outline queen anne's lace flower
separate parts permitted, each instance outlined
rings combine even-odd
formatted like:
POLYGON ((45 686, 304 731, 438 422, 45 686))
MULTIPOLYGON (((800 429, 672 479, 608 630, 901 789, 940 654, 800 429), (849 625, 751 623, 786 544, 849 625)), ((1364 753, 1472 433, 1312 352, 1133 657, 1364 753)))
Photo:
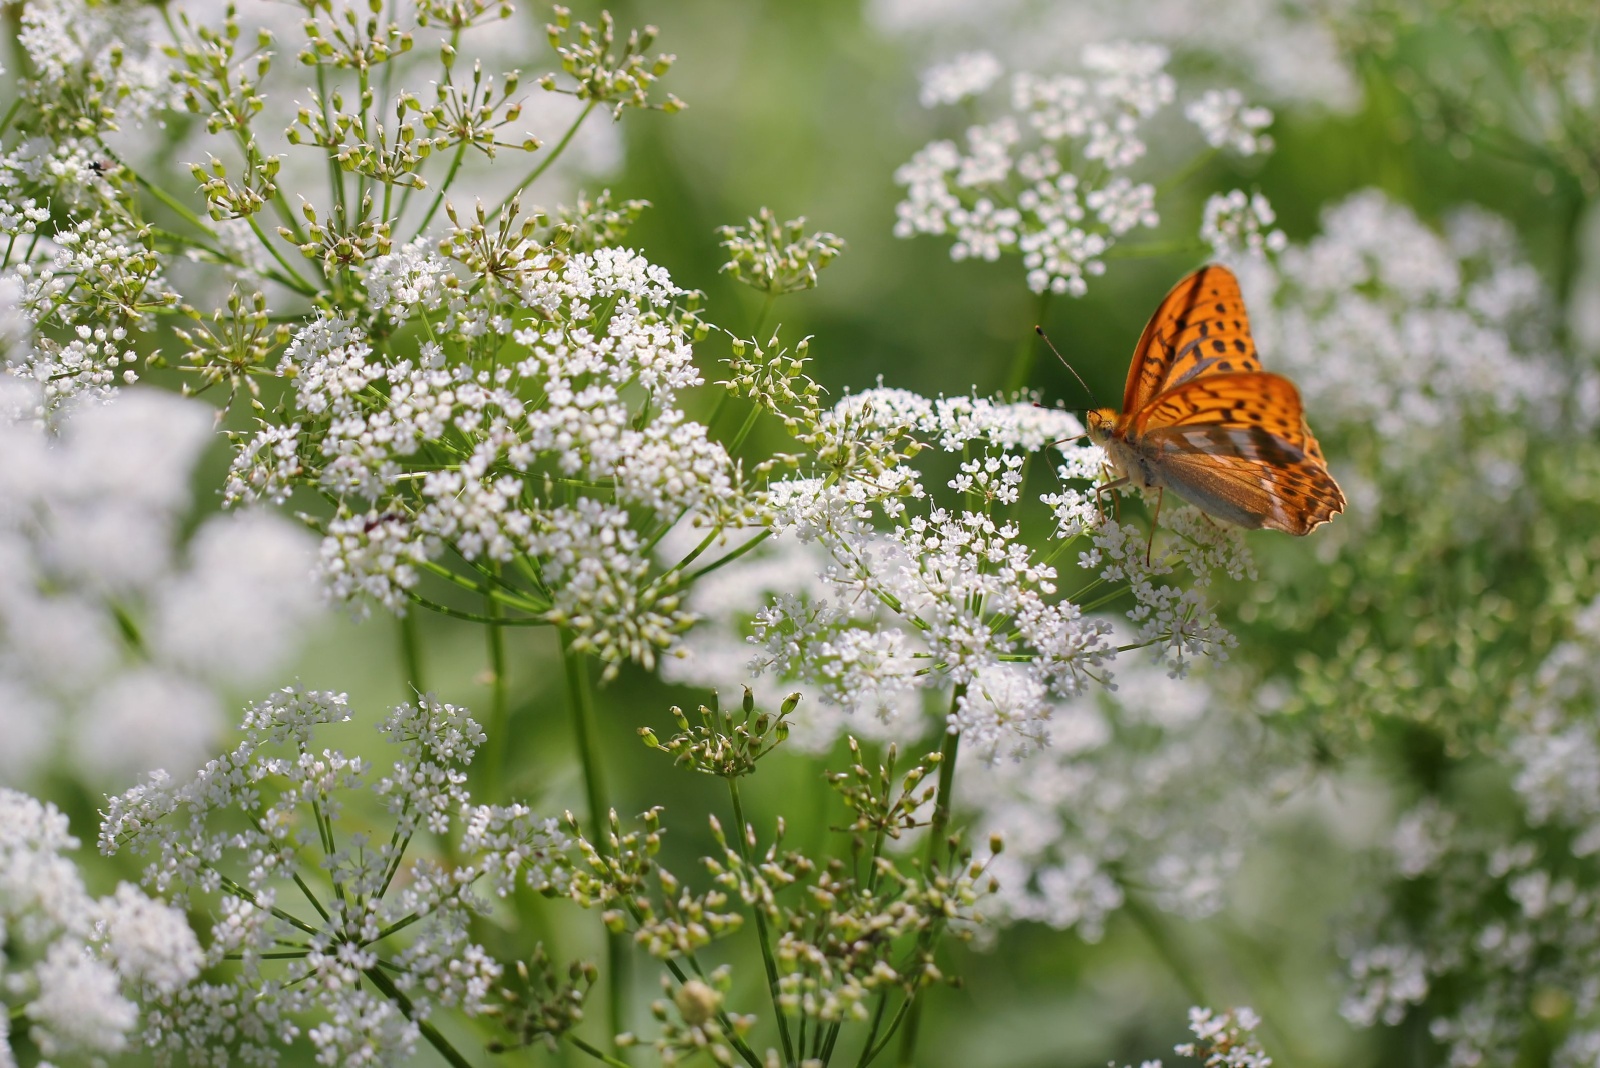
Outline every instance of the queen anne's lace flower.
POLYGON ((693 319, 679 307, 686 296, 661 268, 626 250, 602 248, 563 260, 542 253, 520 272, 517 293, 499 299, 490 285, 474 293, 458 280, 463 265, 412 245, 375 261, 366 278, 373 306, 394 322, 419 322, 432 339, 415 356, 398 354, 343 317, 324 316, 298 331, 278 371, 295 382, 293 423, 269 422, 242 444, 228 484, 231 500, 281 499, 297 484, 311 485, 336 504, 325 528, 320 570, 329 592, 338 599, 402 612, 447 548, 481 571, 526 562, 531 588, 519 589, 508 576, 493 579, 510 608, 573 631, 579 648, 590 649, 612 664, 630 658, 650 665, 690 620, 679 607, 672 576, 653 567, 644 548, 649 534, 688 516, 715 523, 739 515, 738 471, 723 448, 675 405, 679 392, 702 381, 692 362, 693 319))
MULTIPOLYGON (((1085 45, 1080 54, 1081 73, 1046 76, 1020 71, 1010 81, 1011 114, 966 129, 963 147, 945 139, 928 144, 896 171, 895 180, 907 190, 897 209, 896 235, 952 234, 951 258, 995 260, 1005 253, 1020 252, 1033 292, 1084 295, 1088 279, 1105 271, 1104 254, 1129 232, 1159 224, 1155 186, 1125 173, 1147 155, 1145 127, 1176 98, 1176 83, 1166 70, 1168 52, 1160 46, 1114 43, 1085 45)), ((1188 109, 1209 142, 1247 155, 1269 150, 1270 140, 1258 132, 1270 119, 1270 111, 1244 107, 1239 93, 1208 93, 1188 109)), ((956 102, 983 92, 1000 73, 991 56, 984 64, 968 59, 943 69, 924 91, 924 103, 956 102)))
POLYGON ((399 751, 386 774, 358 757, 311 745, 318 728, 350 718, 343 694, 284 690, 246 710, 240 743, 185 783, 160 773, 110 802, 99 839, 103 852, 130 852, 146 859, 142 882, 158 895, 210 914, 203 981, 172 985, 130 945, 112 959, 140 967, 147 982, 145 1042, 162 1055, 218 1056, 224 1050, 251 1063, 276 1063, 280 1048, 307 1040, 323 1064, 390 1064, 409 1054, 419 1038, 418 1022, 442 1006, 480 1014, 494 991, 502 967, 468 935, 469 918, 486 907, 482 891, 503 897, 520 885, 552 889, 567 877, 556 857, 567 845, 553 820, 536 818, 525 806, 472 805, 463 770, 484 738, 481 728, 463 710, 428 697, 395 709, 379 727, 399 751), (380 837, 346 827, 340 816, 368 792, 392 823, 380 837), (459 851, 448 867, 428 856, 405 857, 419 830, 442 837, 460 828, 459 851))
POLYGON ((0 690, 9 696, 0 706, 6 744, 0 747, 0 780, 18 781, 40 774, 58 748, 79 771, 96 781, 165 766, 178 770, 198 764, 219 727, 221 691, 258 683, 290 654, 316 607, 308 540, 285 519, 251 511, 207 519, 185 540, 182 526, 192 507, 189 479, 212 432, 213 416, 204 404, 141 388, 62 418, 58 435, 40 425, 38 393, 13 380, 3 390, 0 444, 7 461, 0 479, 0 556, 8 562, 0 586, 0 690))
MULTIPOLYGON (((201 965, 200 947, 181 912, 152 900, 135 887, 123 883, 113 895, 97 900, 88 893, 73 862, 65 854, 79 845, 68 832, 66 817, 53 806, 16 791, 0 788, 0 929, 6 933, 5 953, 0 953, 0 1018, 23 1026, 31 1042, 47 1057, 94 1056, 123 1052, 139 1020, 138 998, 167 995, 196 978, 201 965)), ((0 1026, 0 1063, 15 1064, 7 1029, 0 1026)))
MULTIPOLYGON (((748 618, 754 674, 814 688, 824 704, 851 712, 870 711, 887 722, 871 730, 893 735, 916 728, 895 723, 918 710, 928 690, 953 690, 945 725, 988 759, 1023 755, 1049 742, 1055 706, 1109 680, 1111 624, 1059 593, 1056 560, 1068 545, 1083 538, 1075 579, 1123 584, 1135 595, 1131 616, 1141 627, 1130 647, 1153 647, 1180 673, 1195 653, 1225 649, 1231 641, 1199 594, 1160 581, 1182 566, 1202 585, 1214 568, 1241 576, 1250 568, 1237 538, 1180 510, 1172 528, 1179 535, 1146 562, 1146 538, 1104 517, 1092 491, 1077 486, 1044 496, 1057 514, 1053 536, 1031 543, 1012 516, 1022 500, 1028 454, 1056 447, 1066 459, 1055 474, 1066 483, 1094 478, 1104 460, 1098 448, 1063 444, 1083 432, 1078 420, 1067 412, 979 397, 930 398, 880 386, 814 411, 808 437, 826 444, 829 454, 878 456, 872 469, 773 482, 762 501, 781 540, 800 543, 773 556, 754 554, 729 567, 696 606, 713 620, 716 633, 693 642, 693 653, 719 665, 730 659, 725 643, 748 618), (951 495, 930 492, 895 442, 925 442, 963 458, 946 485, 951 495), (816 576, 797 588, 770 581, 803 569, 816 576), (752 594, 765 586, 776 594, 759 609, 752 594)), ((833 716, 810 722, 801 714, 805 744, 824 747, 844 722, 833 716)), ((690 662, 675 677, 706 679, 703 669, 690 662)))

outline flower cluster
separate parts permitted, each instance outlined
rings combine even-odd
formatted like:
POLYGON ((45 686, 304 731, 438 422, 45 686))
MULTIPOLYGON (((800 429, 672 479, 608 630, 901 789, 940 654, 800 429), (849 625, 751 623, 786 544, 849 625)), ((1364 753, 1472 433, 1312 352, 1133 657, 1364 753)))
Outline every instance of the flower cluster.
MULTIPOLYGON (((1252 1009, 1245 1007, 1232 1009, 1220 1014, 1209 1008, 1194 1006, 1189 1009, 1189 1028, 1195 1040, 1175 1046, 1173 1051, 1180 1056, 1198 1061, 1205 1068, 1269 1068, 1275 1062, 1263 1049, 1256 1033, 1263 1021, 1252 1009)), ((1163 1068, 1162 1060, 1145 1060, 1139 1068, 1163 1068)))
MULTIPOLYGON (((1407 490, 1426 483, 1433 498, 1439 498, 1439 471, 1429 462, 1454 457, 1454 468, 1470 470, 1475 500, 1485 491, 1501 500, 1519 487, 1518 459, 1493 451, 1500 443, 1482 441, 1491 421, 1537 412, 1548 420, 1568 386, 1541 321, 1548 299, 1536 270, 1522 257, 1510 224, 1476 209, 1457 212, 1442 236, 1379 192, 1368 190, 1326 210, 1321 234, 1305 245, 1287 249, 1272 264, 1250 261, 1239 266, 1257 340, 1279 370, 1295 379, 1320 432, 1367 440, 1365 452, 1354 439, 1348 451, 1387 480, 1412 474, 1407 490)), ((1587 421, 1600 417, 1600 395, 1574 398, 1587 421)))
POLYGON ((7 457, 0 485, 0 554, 9 562, 0 589, 0 731, 0 780, 13 782, 38 776, 59 752, 88 781, 113 781, 161 766, 180 771, 199 765, 222 726, 223 695, 241 686, 257 685, 286 660, 316 608, 310 540, 285 519, 255 511, 207 519, 185 536, 192 505, 190 481, 204 446, 215 439, 212 414, 205 404, 142 388, 62 417, 57 435, 40 424, 41 396, 27 384, 9 380, 0 391, 0 451, 7 457))
POLYGON ((52 805, 13 790, 0 788, 0 929, 5 935, 4 953, 0 953, 0 1064, 15 1065, 11 1028, 24 1028, 28 1039, 45 1058, 92 1057, 123 1052, 139 1020, 139 1005, 128 995, 158 998, 172 995, 200 974, 201 950, 181 911, 154 901, 126 882, 112 895, 94 899, 67 852, 78 848, 65 816, 52 805))
POLYGON ((973 862, 954 835, 944 838, 949 811, 934 810, 935 778, 947 775, 941 753, 931 753, 903 768, 892 745, 881 762, 874 762, 850 739, 851 768, 828 779, 853 818, 845 829, 854 863, 815 858, 786 842, 782 818, 768 840, 745 816, 738 783, 783 737, 771 731, 793 707, 792 699, 776 717, 757 712, 747 696, 743 718, 702 709, 702 727, 693 727, 674 709, 681 732, 664 744, 642 729, 650 747, 675 756, 678 764, 726 780, 735 823, 730 833, 714 815, 709 822, 717 853, 701 859, 712 886, 696 893, 657 858, 664 830, 660 808, 644 813, 641 827, 625 833, 614 813, 601 842, 577 841, 583 859, 571 873, 573 898, 603 911, 609 925, 667 965, 663 985, 671 995, 651 1007, 662 1028, 653 1045, 666 1065, 700 1049, 725 1066, 740 1058, 750 1065, 819 1061, 846 1025, 869 1025, 863 1048, 876 1056, 895 1034, 884 1011, 899 1001, 901 1014, 915 1004, 918 992, 943 980, 934 952, 945 937, 970 938, 978 918, 978 904, 995 889, 985 861, 973 862), (756 1018, 728 1010, 732 974, 726 967, 707 972, 698 956, 711 943, 745 930, 748 917, 761 940, 781 1051, 769 1049, 763 1061, 748 1044, 756 1018), (932 824, 924 860, 915 862, 886 848, 889 843, 932 824))
POLYGON ((1362 98, 1356 65, 1339 33, 1342 27, 1337 8, 1298 0, 1224 0, 1200 6, 1181 0, 1078 0, 1070 4, 1040 4, 1017 0, 871 0, 867 12, 880 28, 912 44, 921 55, 938 55, 979 46, 1020 63, 1036 65, 1056 61, 1063 42, 1135 40, 1158 42, 1171 49, 1185 68, 1204 71, 1221 70, 1247 80, 1270 100, 1347 112, 1357 110, 1362 98))
MULTIPOLYGON (((996 260, 1004 253, 1020 253, 1033 292, 1084 295, 1088 278, 1105 272, 1105 253, 1130 231, 1159 224, 1155 186, 1128 173, 1148 152, 1147 126, 1176 99, 1176 83, 1167 71, 1168 51, 1156 45, 1090 44, 1081 50, 1081 73, 1045 76, 1020 71, 1010 80, 1010 113, 994 121, 967 128, 963 146, 949 139, 932 142, 896 171, 895 180, 908 191, 897 209, 896 236, 952 235, 951 258, 996 260)), ((1271 140, 1260 133, 1272 117, 1265 109, 1245 107, 1237 92, 1212 91, 1190 105, 1186 112, 1209 144, 1249 156, 1270 150, 1271 140)), ((929 74, 924 102, 955 102, 983 91, 999 72, 968 56, 958 82, 943 68, 929 74)))
POLYGON ((80 395, 103 396, 137 377, 136 365, 144 358, 135 340, 152 327, 154 313, 177 302, 167 288, 164 257, 133 199, 131 174, 106 152, 105 138, 126 124, 138 124, 165 102, 163 64, 148 44, 151 13, 130 8, 47 0, 22 11, 18 39, 28 64, 0 146, 0 238, 7 246, 0 260, 0 297, 8 323, 0 358, 9 373, 37 381, 51 410, 80 395))
POLYGON ((1248 195, 1241 190, 1234 191, 1209 197, 1204 208, 1200 236, 1218 260, 1233 262, 1249 257, 1259 258, 1265 254, 1282 252, 1288 245, 1287 235, 1275 228, 1276 215, 1266 198, 1259 193, 1248 195))
POLYGON ((309 1043, 323 1064, 387 1064, 409 1054, 441 1007, 478 1015, 490 1007, 503 967, 469 935, 469 920, 487 908, 484 891, 503 898, 520 885, 555 894, 565 886, 560 856, 569 844, 555 824, 520 805, 473 805, 465 788, 465 769, 484 737, 464 710, 429 697, 395 708, 378 728, 398 752, 386 773, 360 757, 313 745, 318 730, 351 718, 344 695, 287 689, 249 707, 241 725, 244 738, 186 782, 161 773, 110 801, 100 835, 101 850, 146 858, 142 881, 151 892, 210 918, 204 949, 206 979, 150 994, 144 1027, 146 1045, 168 1056, 183 1053, 202 1061, 226 1051, 251 1063, 276 1063, 281 1048, 309 1043), (408 855, 418 834, 452 842, 451 859, 408 855), (369 829, 388 815, 381 835, 369 829))
MULTIPOLYGON (((1048 742, 1055 705, 1109 679, 1111 624, 1085 612, 1083 595, 1059 595, 1057 559, 1076 542, 1084 593, 1104 584, 1133 595, 1137 636, 1126 648, 1153 648, 1179 673, 1196 653, 1224 650, 1231 641, 1200 593, 1216 569, 1242 578, 1251 566, 1238 537, 1186 509, 1173 514, 1160 553, 1136 528, 1105 517, 1089 483, 1104 463, 1098 447, 1061 444, 1083 432, 1076 418, 1063 411, 978 397, 929 398, 881 387, 789 415, 791 429, 829 464, 809 475, 772 482, 763 499, 781 554, 754 553, 727 567, 695 604, 715 627, 691 647, 707 663, 676 668, 675 678, 710 682, 705 669, 727 667, 732 639, 749 619, 752 672, 806 688, 842 712, 872 712, 887 723, 881 733, 915 732, 925 692, 954 691, 946 724, 989 758, 1023 754, 1048 742), (1017 520, 1030 455, 1059 446, 1061 491, 1040 495, 1052 511, 1051 529, 1028 539, 1017 520), (926 446, 962 458, 942 493, 930 491, 909 459, 926 446), (1181 567, 1195 578, 1187 590, 1163 580, 1181 567), (755 610, 763 590, 776 594, 755 610)), ((844 720, 803 715, 797 720, 806 745, 823 749, 838 733, 844 720)))
POLYGON ((1562 1028, 1552 1064, 1577 1066, 1589 1062, 1600 1045, 1600 993, 1589 979, 1600 964, 1600 942, 1590 921, 1600 906, 1600 737, 1593 714, 1600 697, 1600 607, 1597 600, 1578 613, 1570 637, 1556 645, 1507 710, 1505 770, 1466 760, 1454 766, 1439 791, 1418 801, 1397 819, 1386 851, 1376 859, 1379 888, 1366 903, 1365 917, 1344 935, 1351 986, 1340 1008, 1357 1026, 1396 1025, 1418 1013, 1455 1065, 1493 1064, 1513 1057, 1526 1039, 1530 1019, 1562 1028), (1491 774, 1510 801, 1487 813, 1472 799, 1471 782, 1491 774))
POLYGON ((409 601, 430 603, 418 586, 423 571, 491 599, 501 608, 571 630, 579 644, 613 665, 630 658, 650 665, 690 620, 679 604, 673 571, 652 569, 647 547, 656 535, 685 518, 714 525, 740 518, 739 473, 725 451, 677 407, 677 394, 701 381, 691 359, 698 326, 689 295, 635 252, 606 247, 567 256, 513 232, 489 229, 482 217, 456 224, 442 243, 450 258, 416 244, 377 259, 365 276, 368 299, 380 322, 375 330, 330 313, 298 330, 277 371, 295 384, 292 401, 242 442, 227 488, 230 500, 285 499, 298 485, 312 488, 335 505, 325 527, 320 572, 334 598, 403 612, 409 601), (466 564, 466 575, 438 562, 448 552, 466 564))
POLYGON ((1001 835, 1007 848, 989 864, 1000 886, 984 910, 996 922, 1034 922, 1072 930, 1089 942, 1099 940, 1108 918, 1132 895, 1143 896, 1158 909, 1193 920, 1213 914, 1224 905, 1232 876, 1241 862, 1276 774, 1293 768, 1288 753, 1278 753, 1251 711, 1236 708, 1231 698, 1192 680, 1179 684, 1154 667, 1139 664, 1118 672, 1116 693, 1089 695, 1055 708, 1051 721, 1052 746, 1022 761, 964 766, 957 787, 957 807, 970 817, 974 840, 1001 835))

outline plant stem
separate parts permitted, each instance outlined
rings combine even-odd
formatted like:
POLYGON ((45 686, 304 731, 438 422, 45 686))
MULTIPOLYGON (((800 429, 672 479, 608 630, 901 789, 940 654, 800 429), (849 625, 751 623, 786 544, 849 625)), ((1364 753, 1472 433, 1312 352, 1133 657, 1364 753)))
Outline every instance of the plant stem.
POLYGON ((363 974, 382 993, 396 1003, 406 1017, 414 1022, 423 1036, 453 1068, 473 1068, 470 1062, 427 1020, 417 1018, 414 1007, 409 999, 379 967, 364 968, 363 974))
POLYGON ((500 783, 509 745, 509 709, 504 628, 499 622, 504 610, 494 597, 488 595, 485 599, 487 616, 492 620, 485 628, 487 640, 491 687, 488 741, 485 751, 485 771, 486 793, 491 802, 498 802, 500 783))
MULTIPOLYGON (((924 879, 930 878, 944 857, 940 854, 950 820, 954 776, 961 733, 947 726, 941 746, 941 759, 934 811, 929 825, 924 857, 924 879)), ((901 1068, 911 1068, 914 1064, 923 997, 919 992, 911 996, 906 1012, 898 1062, 901 1068)), ((966 692, 966 685, 958 685, 952 694, 951 713, 955 713, 966 692)))
POLYGON ((1016 350, 1002 390, 1003 395, 1010 395, 1024 388, 1028 383, 1041 342, 1034 328, 1042 326, 1051 296, 1049 289, 1038 295, 1033 320, 1016 350))
POLYGON ((770 291, 766 294, 752 332, 752 341, 760 342, 760 334, 767 320, 776 299, 777 293, 770 291))
POLYGON ((576 1048, 594 1058, 614 1068, 633 1068, 627 1062, 612 1057, 586 1041, 574 1035, 566 1035, 567 1040, 576 1048))
POLYGON ((398 619, 402 668, 406 686, 415 697, 427 692, 417 620, 414 613, 408 612, 398 619))
POLYGON ((755 424, 762 410, 759 406, 753 406, 728 449, 729 454, 736 454, 755 424))
MULTIPOLYGON (((795 1046, 791 1036, 787 1017, 780 1003, 777 966, 772 950, 771 941, 763 902, 757 902, 753 909, 774 1012, 784 1052, 785 1064, 795 1064, 795 1046)), ((730 777, 727 781, 734 812, 739 855, 747 869, 753 869, 746 824, 736 778, 730 777)))
POLYGON ((1198 1005, 1209 1004, 1201 981, 1196 969, 1174 942, 1165 926, 1146 904, 1134 894, 1125 892, 1123 910, 1136 924, 1182 987, 1192 1003, 1198 1005))
MULTIPOLYGON (((560 637, 576 745, 579 751, 588 803, 591 841, 602 859, 610 860, 613 852, 610 830, 611 806, 608 799, 597 743, 596 728, 588 664, 583 654, 573 648, 574 634, 562 627, 560 637)), ((626 1030, 625 1022, 627 1018, 625 993, 629 985, 629 961, 626 935, 607 931, 607 970, 609 1025, 612 1038, 626 1030)))
POLYGON ((462 163, 468 142, 463 141, 458 146, 447 174, 440 184, 438 191, 415 231, 413 239, 422 236, 444 199, 462 163))
POLYGON ((561 155, 568 146, 584 122, 597 105, 597 101, 590 101, 555 146, 539 165, 532 170, 500 203, 490 215, 490 217, 498 216, 510 201, 538 179, 561 155))

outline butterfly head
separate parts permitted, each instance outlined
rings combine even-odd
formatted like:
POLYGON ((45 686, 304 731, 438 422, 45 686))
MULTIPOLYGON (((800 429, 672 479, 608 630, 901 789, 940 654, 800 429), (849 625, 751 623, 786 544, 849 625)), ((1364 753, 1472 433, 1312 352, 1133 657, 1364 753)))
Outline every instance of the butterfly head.
POLYGON ((1105 408, 1089 410, 1086 414, 1085 425, 1090 441, 1097 445, 1104 445, 1113 433, 1117 420, 1117 413, 1111 409, 1105 408))

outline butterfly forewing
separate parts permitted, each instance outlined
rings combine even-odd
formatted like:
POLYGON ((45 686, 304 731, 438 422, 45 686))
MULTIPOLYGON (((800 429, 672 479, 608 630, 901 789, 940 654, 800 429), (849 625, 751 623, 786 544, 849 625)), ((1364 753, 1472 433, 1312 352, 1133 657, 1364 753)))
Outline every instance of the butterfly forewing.
POLYGON ((1238 281, 1229 268, 1211 264, 1187 276, 1168 293, 1145 328, 1134 355, 1126 385, 1123 408, 1125 415, 1135 414, 1161 394, 1204 375, 1259 371, 1260 365, 1238 281))
POLYGON ((1212 264, 1184 278, 1164 299, 1142 335, 1129 372, 1123 407, 1106 444, 1123 475, 1138 469, 1136 484, 1169 489, 1213 516, 1248 528, 1266 527, 1302 536, 1344 509, 1345 497, 1328 471, 1320 449, 1306 423, 1298 391, 1286 378, 1262 371, 1237 280, 1228 268, 1212 264))

